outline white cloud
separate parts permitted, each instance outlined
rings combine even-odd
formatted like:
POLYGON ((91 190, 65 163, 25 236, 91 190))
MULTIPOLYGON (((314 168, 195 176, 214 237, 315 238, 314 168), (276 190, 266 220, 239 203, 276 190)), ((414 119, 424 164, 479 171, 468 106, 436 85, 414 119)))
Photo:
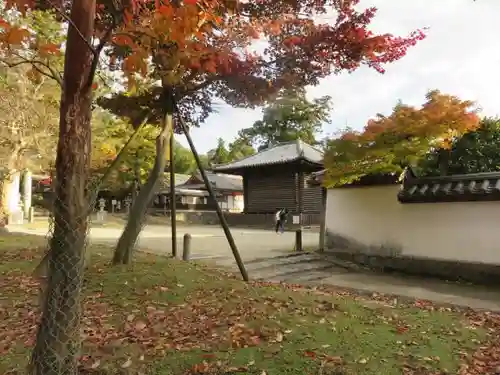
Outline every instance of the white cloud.
MULTIPOLYGON (((500 1, 488 0, 423 0, 405 1, 383 0, 361 0, 361 7, 375 6, 379 9, 372 26, 374 31, 405 35, 415 29, 429 27, 427 38, 411 49, 403 59, 387 66, 387 72, 382 75, 367 68, 362 68, 355 72, 327 78, 320 85, 309 90, 309 96, 332 95, 334 106, 331 123, 325 127, 324 134, 330 134, 347 125, 358 128, 362 127, 368 119, 378 113, 389 113, 399 99, 408 104, 417 105, 423 103, 425 93, 430 89, 437 89, 466 99, 475 100, 482 108, 484 114, 493 116, 500 113, 497 97, 500 84, 500 45, 497 40, 500 30, 498 19, 500 12, 500 1)), ((260 117, 260 111, 226 108, 213 115, 201 128, 191 131, 200 153, 214 147, 218 137, 222 137, 230 142, 241 128, 249 126, 260 117)))

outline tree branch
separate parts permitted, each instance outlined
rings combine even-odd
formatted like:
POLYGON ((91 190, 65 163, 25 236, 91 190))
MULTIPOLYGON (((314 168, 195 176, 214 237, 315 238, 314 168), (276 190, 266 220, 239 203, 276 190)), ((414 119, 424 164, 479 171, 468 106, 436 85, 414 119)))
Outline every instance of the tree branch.
POLYGON ((229 76, 217 75, 212 77, 208 78, 204 81, 196 85, 189 89, 180 92, 179 95, 179 99, 181 99, 186 96, 190 95, 197 91, 205 88, 218 81, 229 78, 229 76))
POLYGON ((53 79, 62 87, 63 82, 61 76, 52 68, 47 64, 39 60, 32 60, 26 59, 17 54, 18 59, 19 58, 23 60, 13 63, 8 61, 4 59, 0 59, 0 62, 11 68, 25 64, 30 64, 38 72, 42 75, 49 78, 53 79), (51 73, 48 73, 37 66, 38 64, 48 69, 51 73))
POLYGON ((51 75, 49 75, 45 72, 41 71, 36 67, 34 68, 42 74, 57 81, 62 88, 62 86, 63 78, 60 72, 57 71, 48 64, 40 60, 30 60, 18 53, 14 51, 10 50, 9 53, 24 61, 31 63, 32 65, 37 64, 38 64, 48 69, 51 75))
POLYGON ((94 55, 90 69, 87 83, 87 87, 91 86, 99 63, 101 53, 106 43, 110 40, 112 32, 116 26, 116 22, 113 21, 112 25, 108 28, 103 36, 99 41, 99 43, 96 48, 92 50, 94 55))
POLYGON ((84 37, 84 36, 77 26, 75 24, 72 19, 59 8, 50 0, 46 0, 50 3, 49 4, 53 6, 56 12, 62 17, 73 27, 74 27, 77 32, 81 38, 87 45, 91 51, 95 54, 95 50, 90 41, 84 37))

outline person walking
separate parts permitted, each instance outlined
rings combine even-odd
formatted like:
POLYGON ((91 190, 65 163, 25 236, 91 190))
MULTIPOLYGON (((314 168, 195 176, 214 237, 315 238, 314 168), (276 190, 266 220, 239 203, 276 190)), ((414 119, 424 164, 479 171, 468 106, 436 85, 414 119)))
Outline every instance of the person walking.
POLYGON ((288 213, 288 209, 285 208, 278 210, 275 217, 276 221, 275 230, 277 234, 279 232, 282 233, 284 232, 284 226, 287 220, 288 213))

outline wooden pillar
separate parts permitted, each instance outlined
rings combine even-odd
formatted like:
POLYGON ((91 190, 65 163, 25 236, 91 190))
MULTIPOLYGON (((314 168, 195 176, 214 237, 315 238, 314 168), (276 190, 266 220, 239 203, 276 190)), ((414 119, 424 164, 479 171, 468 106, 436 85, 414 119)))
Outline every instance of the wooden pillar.
POLYGON ((303 251, 302 240, 302 225, 303 217, 302 219, 303 211, 303 205, 304 183, 304 175, 302 169, 300 169, 297 175, 298 180, 297 187, 297 191, 298 203, 297 201, 299 220, 299 227, 296 231, 296 243, 295 245, 296 251, 303 251))
POLYGON ((176 233, 177 235, 176 218, 176 197, 175 188, 176 184, 175 177, 175 169, 174 165, 175 161, 175 142, 173 128, 170 135, 169 144, 170 174, 169 182, 170 194, 170 210, 171 232, 171 253, 173 258, 177 257, 177 240, 176 233))
POLYGON ((243 194, 244 208, 243 212, 244 214, 248 213, 248 203, 249 201, 248 197, 249 193, 248 186, 248 175, 247 173, 243 173, 242 177, 243 179, 243 194))
POLYGON ((24 218, 29 218, 30 209, 32 204, 32 176, 31 172, 27 169, 26 169, 23 174, 22 183, 22 192, 23 190, 22 198, 23 204, 24 218))
POLYGON ((327 189, 323 187, 321 187, 321 201, 320 222, 320 226, 319 247, 319 251, 323 251, 325 250, 326 228, 326 218, 327 196, 327 189))

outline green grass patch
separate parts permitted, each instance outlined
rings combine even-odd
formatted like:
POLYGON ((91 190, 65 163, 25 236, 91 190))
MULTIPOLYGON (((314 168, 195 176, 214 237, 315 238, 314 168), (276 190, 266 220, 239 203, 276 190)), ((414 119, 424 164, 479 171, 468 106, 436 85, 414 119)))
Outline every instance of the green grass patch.
MULTIPOLYGON (((91 261, 85 273, 82 367, 108 374, 128 372, 134 374, 231 374, 362 375, 437 374, 454 373, 487 338, 487 330, 479 324, 472 324, 468 315, 450 308, 422 308, 412 304, 401 304, 391 298, 374 301, 369 298, 347 293, 321 292, 317 290, 273 285, 247 284, 232 276, 196 263, 189 263, 138 252, 131 266, 110 267, 111 250, 103 246, 91 248, 91 261)), ((11 370, 22 371, 27 363, 38 321, 38 282, 30 275, 43 253, 44 238, 30 236, 4 235, 0 239, 0 374, 11 370)))

